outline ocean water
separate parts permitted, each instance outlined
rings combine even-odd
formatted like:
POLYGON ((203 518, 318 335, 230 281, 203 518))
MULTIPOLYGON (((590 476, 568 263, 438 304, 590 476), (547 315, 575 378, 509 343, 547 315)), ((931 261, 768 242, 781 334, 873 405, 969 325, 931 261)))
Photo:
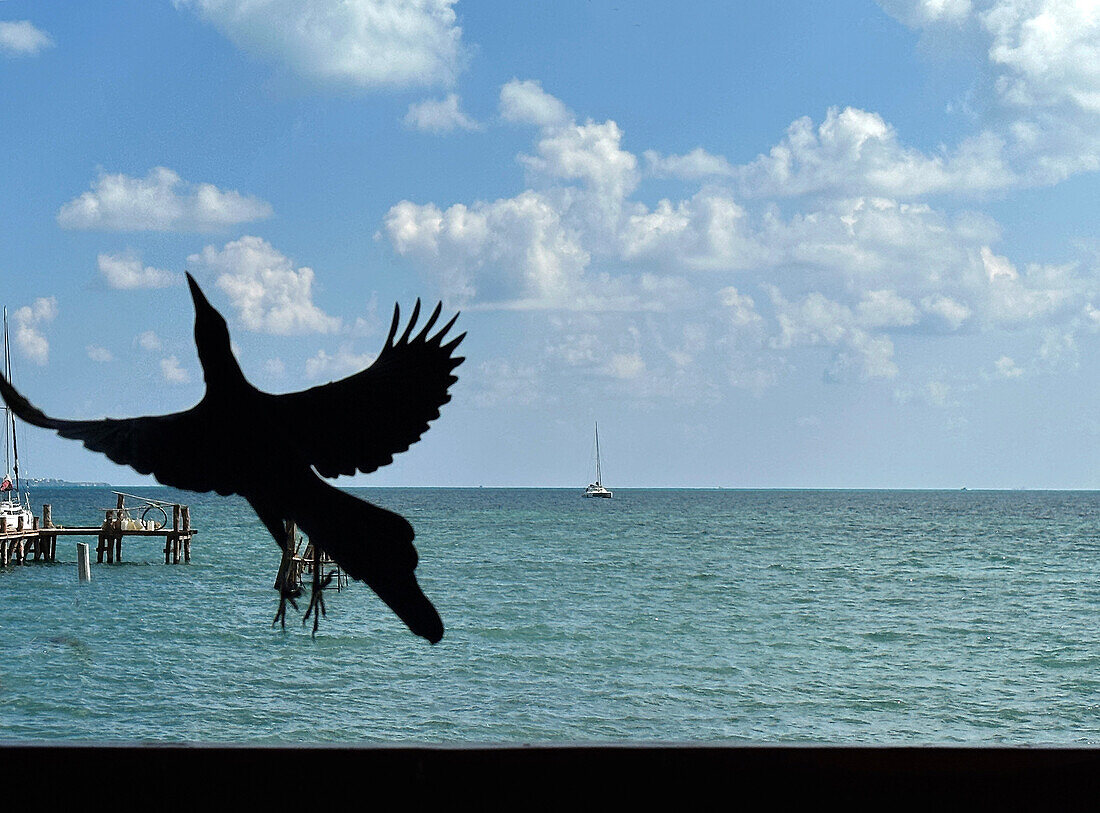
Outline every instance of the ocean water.
MULTIPOLYGON (((441 612, 448 632, 434 648, 411 634, 362 583, 326 594, 329 612, 316 638, 293 617, 286 630, 272 629, 278 550, 243 501, 155 488, 140 493, 191 504, 196 536, 191 565, 164 565, 160 541, 126 540, 123 564, 92 564, 92 582, 78 584, 74 538, 58 540, 59 562, 0 569, 0 740, 252 743, 670 742, 931 744, 1100 744, 1100 494, 1089 492, 751 491, 617 490, 613 501, 580 499, 580 490, 474 489, 352 489, 356 494, 407 516, 417 531, 420 582, 441 612)), ((59 524, 92 525, 115 500, 107 489, 59 489, 34 493, 36 509, 48 501, 59 524)))

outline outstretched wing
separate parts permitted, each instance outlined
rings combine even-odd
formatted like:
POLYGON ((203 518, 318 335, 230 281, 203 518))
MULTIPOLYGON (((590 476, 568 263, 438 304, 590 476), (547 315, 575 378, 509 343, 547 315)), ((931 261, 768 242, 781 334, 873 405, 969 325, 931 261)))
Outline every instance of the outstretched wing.
POLYGON ((233 493, 232 484, 219 475, 211 461, 218 452, 209 439, 210 424, 202 415, 202 405, 182 413, 126 419, 82 420, 62 420, 49 417, 18 393, 4 377, 0 374, 0 394, 18 418, 29 424, 56 431, 60 436, 81 441, 87 448, 104 454, 114 462, 132 467, 141 474, 151 474, 164 485, 195 491, 216 491, 222 494, 233 493))
POLYGON ((410 339, 421 308, 418 299, 408 325, 401 337, 395 341, 401 311, 395 306, 392 325, 381 353, 368 369, 341 380, 298 392, 273 397, 275 411, 287 429, 287 442, 295 444, 301 457, 326 477, 359 472, 369 473, 391 462, 395 454, 407 450, 428 428, 429 422, 439 417, 439 408, 450 400, 448 389, 457 379, 452 371, 465 359, 451 355, 466 333, 443 344, 444 337, 457 319, 458 313, 434 335, 428 336, 442 311, 439 303, 420 332, 410 339))

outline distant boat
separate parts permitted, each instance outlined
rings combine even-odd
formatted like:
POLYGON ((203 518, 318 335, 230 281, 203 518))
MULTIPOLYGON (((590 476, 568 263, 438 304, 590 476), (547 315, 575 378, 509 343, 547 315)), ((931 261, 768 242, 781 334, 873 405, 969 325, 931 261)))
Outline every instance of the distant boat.
MULTIPOLYGON (((30 508, 29 496, 21 487, 15 417, 13 412, 5 404, 5 451, 7 468, 0 485, 0 533, 15 531, 19 527, 21 519, 24 528, 29 529, 33 527, 34 515, 30 508), (14 458, 14 469, 11 467, 14 458)), ((11 367, 6 307, 3 313, 4 373, 7 380, 11 382, 11 367)))
POLYGON ((595 497, 600 498, 612 498, 613 492, 602 485, 601 480, 602 475, 601 471, 598 430, 598 422, 595 428, 596 460, 596 473, 595 482, 588 485, 583 495, 587 498, 595 497))

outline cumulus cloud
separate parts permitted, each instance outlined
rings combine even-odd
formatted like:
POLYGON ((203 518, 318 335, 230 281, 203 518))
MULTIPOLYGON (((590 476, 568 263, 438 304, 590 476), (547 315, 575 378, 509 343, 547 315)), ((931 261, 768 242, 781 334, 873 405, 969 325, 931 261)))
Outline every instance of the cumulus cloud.
POLYGON ((481 124, 467 116, 461 109, 458 94, 452 93, 441 100, 433 99, 411 104, 403 121, 408 127, 434 133, 446 133, 458 129, 472 131, 483 129, 481 124))
POLYGON ((572 117, 568 109, 559 99, 544 91, 539 81, 514 79, 502 87, 500 94, 499 107, 502 118, 508 122, 530 124, 540 127, 551 127, 569 123, 572 117))
POLYGON ((86 353, 89 359, 98 363, 107 363, 113 361, 114 357, 110 350, 98 345, 86 345, 86 353))
POLYGON ((509 299, 534 299, 563 304, 572 293, 589 261, 589 254, 580 246, 576 236, 564 225, 559 207, 547 196, 528 190, 515 198, 474 204, 471 208, 459 203, 443 211, 432 204, 418 205, 405 200, 391 208, 385 219, 385 226, 396 251, 431 265, 437 272, 446 295, 462 299, 471 298, 476 292, 489 301, 509 299))
POLYGON ((244 0, 175 0, 176 6, 192 9, 244 50, 285 65, 303 75, 319 81, 358 86, 366 89, 452 84, 466 61, 452 0, 244 0))
POLYGON ((286 367, 284 362, 279 358, 273 358, 264 361, 264 371, 269 377, 278 379, 284 377, 286 372, 286 367))
MULTIPOLYGON (((817 348, 829 357, 825 377, 838 382, 887 381, 900 376, 894 338, 1003 330, 1043 330, 1096 321, 1087 315, 1100 296, 1089 275, 1074 265, 1029 264, 1022 269, 996 251, 1002 232, 995 220, 973 209, 939 205, 945 197, 959 199, 1024 182, 1017 172, 1018 143, 984 131, 949 150, 929 154, 905 145, 897 132, 877 114, 853 108, 832 108, 819 124, 800 118, 771 152, 739 167, 701 147, 679 156, 643 151, 645 171, 616 121, 579 120, 535 81, 512 80, 501 89, 501 118, 536 127, 531 149, 518 156, 528 187, 511 197, 442 206, 405 200, 390 207, 382 229, 395 251, 432 276, 445 294, 475 308, 545 309, 556 314, 549 321, 561 334, 545 351, 549 363, 583 370, 648 396, 658 391, 654 381, 696 381, 703 361, 721 352, 728 383, 757 392, 778 382, 796 348, 817 348), (687 194, 650 203, 634 195, 653 176, 697 185, 687 194), (693 321, 708 341, 692 342, 649 318, 662 312, 693 321), (577 329, 577 318, 598 312, 604 315, 602 328, 577 329)), ((922 18, 958 21, 962 5, 927 3, 922 18)), ((921 399, 938 400, 922 389, 921 399)))
POLYGON ((481 407, 491 407, 504 404, 513 407, 527 405, 539 402, 543 378, 534 365, 518 363, 503 359, 490 359, 475 367, 469 374, 470 384, 474 403, 481 407))
POLYGON ((35 26, 29 21, 0 21, 0 53, 10 56, 28 56, 35 55, 44 49, 53 46, 53 41, 49 35, 35 26))
POLYGON ((797 302, 788 301, 777 289, 772 288, 771 292, 781 333, 772 340, 772 347, 782 349, 803 345, 822 345, 840 348, 826 374, 830 379, 844 380, 852 370, 862 380, 895 377, 899 371, 893 360, 894 346, 888 336, 871 334, 859 315, 844 305, 832 300, 817 292, 809 294, 797 302))
POLYGON ((636 352, 630 353, 617 353, 612 355, 606 367, 606 372, 615 378, 622 379, 634 379, 643 375, 646 369, 645 364, 640 354, 636 352))
POLYGON ((712 154, 699 147, 686 154, 663 156, 652 150, 648 150, 643 153, 646 162, 648 174, 657 177, 691 180, 712 177, 732 176, 735 170, 725 157, 712 154))
POLYGON ((989 50, 990 62, 1004 70, 998 82, 998 90, 1007 101, 1018 106, 1051 105, 1063 101, 1094 113, 1100 113, 1100 8, 1093 2, 1068 2, 1064 0, 1000 0, 982 13, 981 20, 992 40, 989 50))
POLYGON ((180 281, 179 275, 169 271, 143 266, 140 256, 132 252, 119 254, 99 254, 97 260, 98 269, 105 278, 109 286, 116 289, 157 288, 170 286, 180 281))
POLYGON ((961 0, 878 0, 885 9, 935 42, 943 37, 953 51, 960 31, 986 59, 986 70, 992 78, 992 95, 987 99, 989 128, 974 139, 1001 142, 1017 184, 1040 185, 1057 183, 1074 174, 1100 168, 1100 12, 1095 3, 1078 0, 983 0, 974 3, 961 0))
POLYGON ((907 24, 917 27, 946 23, 958 25, 966 20, 973 10, 971 0, 877 0, 884 9, 907 24))
POLYGON ((101 173, 93 183, 91 189, 61 207, 57 219, 62 228, 113 231, 160 231, 179 232, 215 230, 268 217, 272 212, 270 205, 264 201, 232 191, 223 191, 208 183, 191 184, 183 181, 177 173, 164 167, 155 167, 143 179, 120 174, 101 173))
POLYGON ((41 329, 56 318, 58 311, 57 299, 51 296, 36 299, 32 305, 19 307, 13 314, 14 332, 14 342, 24 356, 40 366, 47 364, 49 359, 49 343, 41 329))
POLYGON ((323 350, 319 350, 316 355, 306 361, 305 370, 307 377, 314 380, 320 379, 333 380, 358 372, 370 366, 376 358, 373 354, 357 354, 352 351, 350 345, 342 344, 335 354, 330 354, 323 350))
POLYGON ((148 330, 138 335, 135 340, 138 346, 147 351, 152 351, 161 349, 162 343, 160 339, 154 331, 148 330))
POLYGON ((1010 356, 1005 355, 999 358, 994 364, 995 370, 998 377, 1010 379, 1022 377, 1023 371, 1010 356))
POLYGON ((256 332, 282 335, 308 332, 331 333, 341 328, 340 319, 326 314, 312 302, 314 271, 308 267, 295 268, 292 262, 260 237, 246 236, 226 244, 221 250, 209 245, 201 253, 188 256, 188 266, 216 275, 216 285, 227 294, 246 328, 256 332))
POLYGON ((177 357, 175 355, 160 359, 160 367, 163 379, 168 383, 173 384, 185 384, 190 382, 191 378, 190 374, 186 369, 182 368, 177 357))
POLYGON ((765 155, 736 170, 740 189, 745 196, 778 197, 813 194, 871 195, 909 198, 943 192, 971 194, 1006 188, 1017 180, 1006 164, 1004 141, 989 132, 964 140, 954 152, 930 156, 902 144, 894 128, 875 113, 850 107, 828 109, 824 120, 815 127, 811 117, 803 117, 790 124, 785 137, 765 155))

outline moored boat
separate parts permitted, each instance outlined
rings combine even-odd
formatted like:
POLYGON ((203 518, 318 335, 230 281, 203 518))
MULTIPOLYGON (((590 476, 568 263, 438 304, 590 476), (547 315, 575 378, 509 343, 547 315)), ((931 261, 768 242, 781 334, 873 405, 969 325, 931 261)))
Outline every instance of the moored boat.
POLYGON ((595 429, 596 463, 596 474, 595 481, 587 486, 583 496, 587 498, 613 498, 613 492, 602 485, 602 476, 600 458, 598 428, 597 422, 595 429))

